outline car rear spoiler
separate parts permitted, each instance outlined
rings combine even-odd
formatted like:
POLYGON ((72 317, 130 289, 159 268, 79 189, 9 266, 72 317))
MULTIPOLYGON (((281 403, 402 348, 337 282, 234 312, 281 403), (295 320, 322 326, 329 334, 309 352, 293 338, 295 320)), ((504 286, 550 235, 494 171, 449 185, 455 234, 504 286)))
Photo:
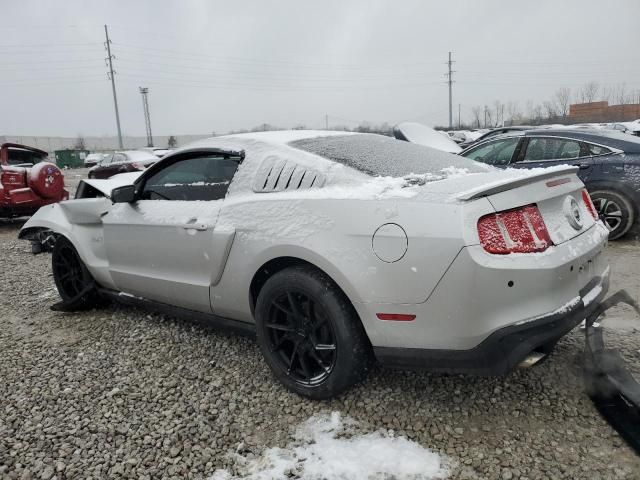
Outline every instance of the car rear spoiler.
POLYGON ((628 369, 625 361, 617 350, 604 347, 603 329, 596 325, 596 321, 610 308, 624 302, 633 308, 640 316, 640 308, 638 304, 629 294, 626 290, 620 290, 603 301, 585 321, 585 385, 588 393, 599 412, 636 452, 640 454, 640 386, 628 369))
POLYGON ((478 198, 492 195, 528 184, 547 179, 563 175, 576 173, 580 169, 575 166, 567 166, 566 167, 549 169, 540 169, 540 172, 533 172, 529 175, 525 175, 511 179, 509 178, 471 189, 456 195, 457 199, 465 201, 473 200, 478 198))

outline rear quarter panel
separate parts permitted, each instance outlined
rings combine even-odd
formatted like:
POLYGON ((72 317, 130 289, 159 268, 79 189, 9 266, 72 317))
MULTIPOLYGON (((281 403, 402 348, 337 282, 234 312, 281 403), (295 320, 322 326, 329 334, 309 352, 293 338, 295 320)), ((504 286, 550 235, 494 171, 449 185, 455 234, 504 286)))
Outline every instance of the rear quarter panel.
POLYGON ((352 302, 403 303, 420 303, 426 300, 466 241, 464 231, 474 226, 478 216, 494 210, 484 198, 473 203, 473 221, 465 217, 467 210, 459 203, 434 203, 406 200, 355 200, 315 199, 301 200, 279 199, 277 193, 253 195, 242 200, 225 202, 216 228, 234 228, 237 233, 220 283, 211 289, 212 307, 217 314, 253 322, 249 301, 249 286, 255 273, 269 260, 280 257, 296 257, 311 263, 325 272, 339 285, 352 302), (395 223, 403 228, 408 238, 407 251, 400 260, 390 263, 380 260, 373 251, 372 238, 377 228, 388 223, 395 223))

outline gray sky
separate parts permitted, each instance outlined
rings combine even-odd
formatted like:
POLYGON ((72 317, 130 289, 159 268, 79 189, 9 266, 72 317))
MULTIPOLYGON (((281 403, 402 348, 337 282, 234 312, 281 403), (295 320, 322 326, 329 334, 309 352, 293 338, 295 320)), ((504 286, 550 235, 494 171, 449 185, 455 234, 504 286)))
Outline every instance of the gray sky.
POLYGON ((116 134, 111 88, 104 63, 104 23, 110 29, 123 134, 145 135, 139 86, 148 86, 154 135, 221 132, 269 123, 287 128, 299 124, 323 129, 325 113, 331 123, 354 126, 363 120, 394 123, 405 119, 441 125, 448 123, 448 101, 445 77, 447 51, 454 51, 454 105, 462 104, 462 121, 471 119, 471 106, 516 100, 525 112, 527 101, 542 102, 560 86, 576 89, 590 80, 605 85, 626 84, 627 89, 640 89, 640 36, 637 25, 640 12, 639 1, 419 1, 301 0, 223 1, 113 0, 106 2, 67 0, 63 2, 2 0, 2 38, 0 42, 2 111, 0 128, 1 134, 62 136, 116 134))

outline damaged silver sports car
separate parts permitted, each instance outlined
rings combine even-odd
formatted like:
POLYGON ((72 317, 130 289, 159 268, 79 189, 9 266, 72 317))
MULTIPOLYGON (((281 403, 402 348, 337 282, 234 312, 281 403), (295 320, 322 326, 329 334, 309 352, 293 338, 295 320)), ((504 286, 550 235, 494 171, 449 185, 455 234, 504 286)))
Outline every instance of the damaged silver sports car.
POLYGON ((57 307, 68 310, 95 307, 108 298, 142 302, 157 308, 255 331, 266 361, 281 383, 297 393, 318 399, 335 396, 363 378, 372 362, 403 368, 423 368, 444 372, 503 374, 524 363, 531 365, 549 353, 560 338, 595 310, 608 289, 609 268, 602 252, 609 232, 600 221, 575 167, 500 171, 455 155, 377 135, 319 131, 292 131, 245 134, 207 139, 177 150, 143 172, 82 182, 75 199, 41 208, 23 227, 19 237, 52 247, 52 270, 62 301, 57 307))

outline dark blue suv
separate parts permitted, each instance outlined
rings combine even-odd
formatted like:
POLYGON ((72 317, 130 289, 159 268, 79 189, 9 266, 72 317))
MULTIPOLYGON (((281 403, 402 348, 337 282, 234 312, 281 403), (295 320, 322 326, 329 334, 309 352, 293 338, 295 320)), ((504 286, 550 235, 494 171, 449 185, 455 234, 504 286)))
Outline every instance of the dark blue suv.
POLYGON ((578 175, 585 184, 589 192, 601 218, 610 231, 609 239, 616 239, 625 235, 636 221, 640 207, 640 138, 612 131, 594 130, 545 129, 515 132, 502 135, 475 144, 462 151, 460 155, 501 168, 536 168, 567 164, 579 167, 578 175))

